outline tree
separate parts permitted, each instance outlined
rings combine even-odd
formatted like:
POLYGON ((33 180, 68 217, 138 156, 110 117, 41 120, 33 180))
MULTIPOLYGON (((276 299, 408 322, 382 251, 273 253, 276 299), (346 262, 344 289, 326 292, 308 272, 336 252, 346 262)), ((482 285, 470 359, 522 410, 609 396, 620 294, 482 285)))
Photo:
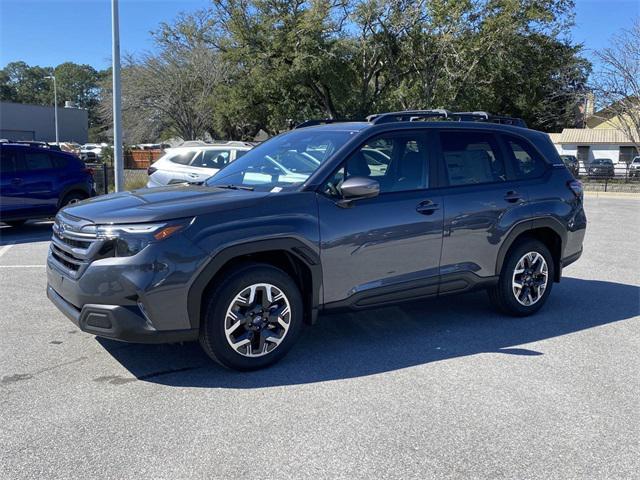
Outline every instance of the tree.
POLYGON ((174 132, 187 139, 206 134, 216 138, 251 139, 260 129, 274 135, 291 123, 311 118, 361 119, 374 112, 415 108, 442 108, 486 111, 521 116, 533 127, 554 131, 574 122, 574 112, 591 67, 580 55, 582 47, 563 40, 560 35, 572 22, 573 0, 212 0, 211 7, 178 17, 174 23, 163 24, 154 35, 159 53, 131 58, 123 70, 123 105, 126 129, 137 138, 151 138, 159 132, 174 132))
MULTIPOLYGON (((133 143, 156 141, 161 135, 168 136, 175 135, 187 140, 202 139, 213 134, 213 107, 217 101, 213 93, 222 75, 215 53, 205 48, 184 49, 180 48, 164 48, 159 55, 147 54, 137 57, 126 57, 122 70, 122 81, 123 103, 122 111, 126 142, 133 143)), ((105 83, 101 111, 102 116, 106 123, 112 124, 112 95, 111 86, 105 83)))
POLYGON ((106 72, 100 72, 89 65, 81 65, 70 62, 63 63, 55 67, 30 66, 24 62, 12 62, 0 70, 0 100, 5 101, 43 105, 53 105, 54 99, 53 82, 45 77, 55 74, 58 93, 58 106, 62 108, 67 100, 73 102, 82 108, 88 108, 90 138, 94 139, 104 128, 98 115, 97 108, 101 93, 100 81, 104 76, 106 72))
POLYGON ((640 151, 640 17, 635 19, 632 28, 623 32, 613 38, 611 47, 598 51, 596 55, 600 62, 600 67, 594 83, 596 95, 600 103, 606 107, 604 110, 609 118, 614 117, 613 125, 632 141, 637 151, 640 151))

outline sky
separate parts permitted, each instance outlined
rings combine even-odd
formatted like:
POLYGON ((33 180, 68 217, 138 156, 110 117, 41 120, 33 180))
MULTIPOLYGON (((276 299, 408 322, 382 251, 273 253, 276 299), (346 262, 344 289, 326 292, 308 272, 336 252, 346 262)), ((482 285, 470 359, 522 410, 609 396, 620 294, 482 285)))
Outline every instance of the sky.
MULTIPOLYGON (((99 69, 109 67, 111 55, 111 0, 0 0, 0 68, 12 61, 22 60, 31 65, 54 66, 67 61, 83 64, 89 64, 99 69)), ((208 0, 120 0, 120 21, 121 53, 137 53, 153 50, 154 46, 149 32, 155 30, 161 22, 169 22, 181 12, 189 12, 209 5, 208 0)), ((576 0, 576 24, 569 34, 573 40, 584 44, 586 57, 592 60, 592 51, 606 47, 611 36, 624 28, 630 27, 633 17, 640 16, 640 0, 576 0)))

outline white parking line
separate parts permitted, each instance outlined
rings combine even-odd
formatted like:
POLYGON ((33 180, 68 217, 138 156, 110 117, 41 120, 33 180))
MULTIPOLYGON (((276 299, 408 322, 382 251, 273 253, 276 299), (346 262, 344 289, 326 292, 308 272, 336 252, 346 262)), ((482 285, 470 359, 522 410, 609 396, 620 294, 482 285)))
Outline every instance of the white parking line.
POLYGON ((0 265, 0 268, 42 268, 46 267, 46 265, 0 265))
POLYGON ((4 245, 4 246, 0 248, 0 257, 1 257, 14 245, 10 243, 11 244, 4 245))

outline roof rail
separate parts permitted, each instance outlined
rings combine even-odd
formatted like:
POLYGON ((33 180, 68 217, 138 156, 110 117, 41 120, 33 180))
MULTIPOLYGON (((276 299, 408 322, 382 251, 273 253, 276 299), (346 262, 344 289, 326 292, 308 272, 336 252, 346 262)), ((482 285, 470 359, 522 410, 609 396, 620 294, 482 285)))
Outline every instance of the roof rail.
POLYGON ((426 118, 441 118, 448 119, 452 113, 444 109, 433 109, 431 110, 410 110, 369 115, 366 120, 373 124, 378 124, 399 121, 414 121, 426 118))
POLYGON ((527 128, 526 124, 522 119, 513 117, 492 115, 484 111, 462 112, 454 112, 444 109, 434 109, 430 110, 411 110, 378 114, 368 116, 367 119, 370 123, 377 124, 399 121, 415 121, 424 120, 430 118, 437 118, 445 120, 458 121, 483 121, 527 128))
POLYGON ((294 126, 293 129, 297 129, 312 126, 327 124, 344 122, 344 120, 325 118, 327 119, 314 119, 306 120, 299 124, 294 126))

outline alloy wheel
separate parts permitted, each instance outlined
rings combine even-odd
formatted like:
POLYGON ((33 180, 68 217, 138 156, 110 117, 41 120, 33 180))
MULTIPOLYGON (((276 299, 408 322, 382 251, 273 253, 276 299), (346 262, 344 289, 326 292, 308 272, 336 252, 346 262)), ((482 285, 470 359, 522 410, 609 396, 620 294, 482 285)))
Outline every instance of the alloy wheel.
POLYGON ((256 283, 245 288, 234 297, 226 311, 224 328, 227 341, 234 351, 246 357, 259 357, 270 353, 277 348, 284 339, 289 329, 291 322, 291 310, 289 301, 283 291, 272 284, 264 283, 256 283))
POLYGON ((548 281, 548 267, 544 256, 537 252, 532 251, 523 255, 517 263, 512 278, 512 290, 515 297, 520 304, 526 306, 531 306, 538 302, 542 297, 547 287, 548 281))

